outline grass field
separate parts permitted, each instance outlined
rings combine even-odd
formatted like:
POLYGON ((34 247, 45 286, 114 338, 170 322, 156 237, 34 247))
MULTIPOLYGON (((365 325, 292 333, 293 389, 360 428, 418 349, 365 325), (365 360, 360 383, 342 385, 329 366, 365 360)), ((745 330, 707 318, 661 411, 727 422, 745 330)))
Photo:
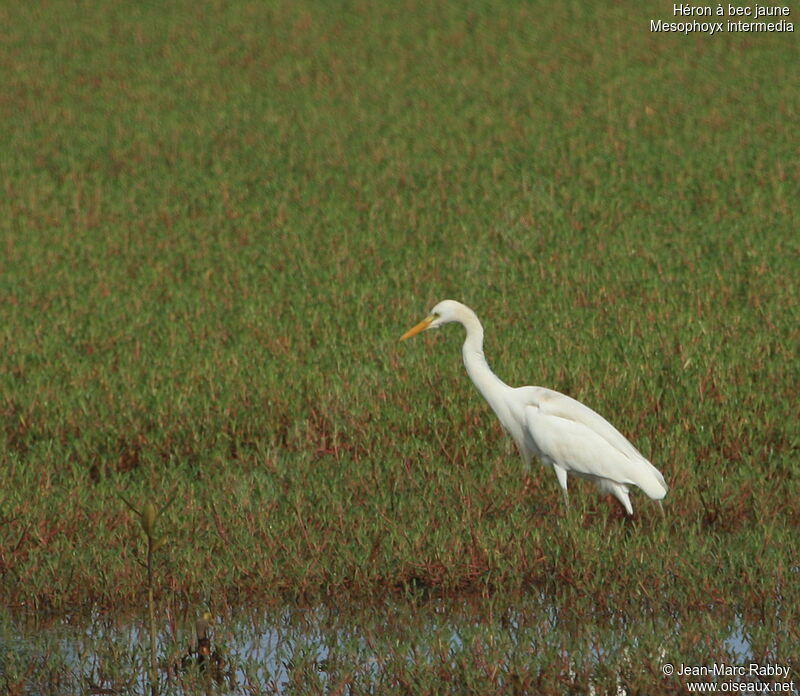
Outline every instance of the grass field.
MULTIPOLYGON (((642 615, 671 616, 685 628, 670 644, 671 656, 702 654, 697 640, 719 608, 750 626, 753 655, 797 666, 800 643, 798 332, 800 51, 794 34, 687 36, 649 33, 649 18, 672 19, 672 3, 404 2, 21 3, 0 8, 0 227, 4 251, 0 279, 0 589, 6 607, 64 612, 91 605, 141 607, 144 596, 139 525, 119 496, 160 505, 176 494, 158 525, 170 541, 158 554, 158 597, 161 604, 347 601, 385 597, 546 596, 567 615, 627 623, 642 615), (473 306, 486 325, 488 362, 509 384, 540 384, 568 393, 610 418, 664 474, 670 487, 664 521, 643 495, 635 495, 632 521, 590 486, 571 482, 574 519, 566 518, 554 474, 541 466, 522 472, 516 452, 463 371, 456 327, 400 344, 397 337, 448 296, 473 306)), ((493 689, 476 674, 475 693, 493 689)))

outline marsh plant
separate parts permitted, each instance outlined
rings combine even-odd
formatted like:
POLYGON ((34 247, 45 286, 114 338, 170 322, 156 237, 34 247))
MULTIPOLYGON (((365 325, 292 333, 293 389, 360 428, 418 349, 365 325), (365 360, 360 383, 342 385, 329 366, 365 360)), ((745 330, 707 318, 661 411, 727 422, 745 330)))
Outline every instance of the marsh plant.
POLYGON ((145 561, 136 560, 146 570, 146 582, 148 598, 149 642, 149 679, 152 696, 158 696, 157 627, 154 594, 154 555, 167 544, 167 536, 158 536, 156 532, 157 523, 161 515, 174 499, 174 491, 165 505, 159 509, 152 501, 146 502, 141 509, 137 508, 121 495, 120 496, 125 503, 139 518, 141 529, 147 543, 145 561))

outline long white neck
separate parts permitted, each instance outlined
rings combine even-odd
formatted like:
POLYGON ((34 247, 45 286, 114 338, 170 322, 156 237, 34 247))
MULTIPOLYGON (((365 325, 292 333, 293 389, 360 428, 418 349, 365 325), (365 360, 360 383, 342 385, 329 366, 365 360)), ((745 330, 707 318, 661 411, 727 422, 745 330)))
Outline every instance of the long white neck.
POLYGON ((465 306, 459 320, 466 330, 466 338, 462 347, 462 356, 467 373, 477 388, 496 413, 501 404, 497 402, 498 395, 510 387, 494 374, 488 365, 483 350, 483 343, 484 333, 482 325, 473 311, 465 306))

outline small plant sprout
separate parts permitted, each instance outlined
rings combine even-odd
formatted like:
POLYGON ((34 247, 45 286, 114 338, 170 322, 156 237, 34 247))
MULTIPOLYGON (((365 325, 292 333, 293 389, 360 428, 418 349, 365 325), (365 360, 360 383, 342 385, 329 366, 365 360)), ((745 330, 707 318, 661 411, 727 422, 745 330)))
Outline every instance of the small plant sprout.
POLYGON ((157 645, 157 635, 154 598, 153 565, 154 554, 166 544, 167 540, 165 536, 157 537, 156 530, 158 519, 171 504, 175 497, 175 490, 173 490, 166 504, 158 510, 153 502, 147 501, 140 511, 122 495, 119 496, 127 506, 139 517, 142 530, 147 540, 147 546, 146 563, 137 559, 138 563, 146 569, 147 577, 150 647, 150 672, 149 677, 152 696, 158 696, 157 645))

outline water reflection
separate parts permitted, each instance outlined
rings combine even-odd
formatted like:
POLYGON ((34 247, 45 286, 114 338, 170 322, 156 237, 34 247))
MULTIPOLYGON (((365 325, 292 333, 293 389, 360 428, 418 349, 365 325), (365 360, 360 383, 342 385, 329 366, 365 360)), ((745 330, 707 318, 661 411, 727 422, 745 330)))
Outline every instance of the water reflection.
MULTIPOLYGON (((199 650, 194 610, 166 608, 159 637, 160 693, 281 694, 301 690, 305 693, 418 693, 433 689, 450 693, 605 693, 622 694, 676 689, 680 682, 663 676, 662 665, 725 663, 733 665, 770 660, 798 669, 789 656, 798 654, 795 636, 776 618, 774 641, 756 650, 742 614, 722 609, 677 615, 644 607, 635 613, 579 615, 543 596, 417 602, 394 599, 358 607, 327 605, 311 607, 243 608, 217 613, 208 631, 208 651, 199 650)), ((141 618, 96 611, 87 616, 69 615, 45 619, 5 614, 0 625, 0 672, 10 693, 30 694, 148 694, 146 641, 141 618)))

